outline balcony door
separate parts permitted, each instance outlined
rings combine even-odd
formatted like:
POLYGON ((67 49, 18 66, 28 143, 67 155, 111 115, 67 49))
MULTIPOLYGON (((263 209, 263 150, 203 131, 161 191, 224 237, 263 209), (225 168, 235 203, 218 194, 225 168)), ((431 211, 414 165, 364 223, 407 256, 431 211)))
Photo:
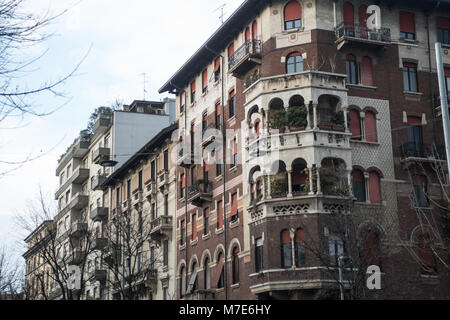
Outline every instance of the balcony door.
POLYGON ((418 117, 408 117, 408 151, 411 155, 416 156, 421 156, 423 152, 422 151, 423 146, 422 133, 421 119, 418 117))

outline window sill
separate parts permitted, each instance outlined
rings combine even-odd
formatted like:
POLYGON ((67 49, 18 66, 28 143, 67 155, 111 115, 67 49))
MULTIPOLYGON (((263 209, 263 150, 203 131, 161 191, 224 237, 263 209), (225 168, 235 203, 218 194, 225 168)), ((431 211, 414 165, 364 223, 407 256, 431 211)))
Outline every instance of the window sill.
POLYGON ((196 101, 192 102, 191 102, 190 106, 191 108, 195 106, 196 105, 196 101))
POLYGON ((208 93, 208 89, 207 88, 203 91, 202 92, 201 96, 203 97, 208 93))
POLYGON ((213 85, 215 87, 221 83, 221 79, 220 79, 216 81, 215 81, 213 85))
POLYGON ((194 240, 191 240, 190 243, 191 246, 196 246, 198 243, 198 239, 194 240))
POLYGON ((185 249, 186 248, 186 244, 182 244, 184 245, 179 245, 179 250, 181 251, 185 249))
POLYGON ((215 230, 215 234, 218 235, 222 234, 224 231, 223 227, 219 229, 217 229, 215 230))
POLYGON ((304 27, 299 27, 301 28, 295 28, 286 30, 282 30, 282 34, 285 35, 293 33, 302 32, 304 31, 304 27))
POLYGON ((209 233, 205 235, 202 235, 202 240, 205 240, 203 241, 210 239, 211 237, 211 232, 207 232, 209 233))
POLYGON ((361 205, 361 206, 377 208, 381 208, 385 205, 382 203, 373 203, 367 202, 355 201, 356 206, 357 205, 361 205))
POLYGON ((230 222, 230 229, 233 229, 239 226, 240 224, 240 220, 239 217, 236 221, 232 222, 230 222))
POLYGON ((352 143, 361 144, 367 145, 380 146, 380 143, 378 142, 370 142, 363 140, 350 139, 351 144, 352 143))
POLYGON ((424 94, 420 92, 407 91, 404 91, 402 92, 406 95, 421 96, 424 94))
POLYGON ((229 171, 231 173, 233 173, 237 171, 237 165, 235 165, 235 166, 230 168, 229 171))
POLYGON ((225 291, 225 289, 223 288, 217 288, 216 291, 216 293, 221 293, 225 291))
POLYGON ((238 289, 240 287, 240 283, 236 283, 238 284, 233 284, 231 285, 231 289, 238 289))
POLYGON ((398 40, 402 43, 410 45, 414 45, 418 46, 419 42, 419 41, 415 39, 411 39, 401 38, 398 40))
POLYGON ((355 89, 369 90, 376 91, 377 89, 377 87, 375 86, 371 86, 360 84, 353 84, 347 83, 347 86, 355 89))
POLYGON ((220 175, 215 178, 216 182, 218 182, 222 180, 223 179, 223 175, 220 175))

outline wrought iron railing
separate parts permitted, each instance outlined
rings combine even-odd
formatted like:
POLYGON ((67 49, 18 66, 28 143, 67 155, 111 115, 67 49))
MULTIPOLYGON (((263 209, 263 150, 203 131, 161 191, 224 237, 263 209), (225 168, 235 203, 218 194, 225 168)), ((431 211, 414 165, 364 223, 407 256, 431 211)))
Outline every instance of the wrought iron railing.
POLYGON ((336 27, 336 35, 338 39, 345 36, 360 39, 376 41, 385 42, 391 42, 391 32, 389 28, 382 28, 374 30, 370 30, 364 25, 342 23, 336 27))
POLYGON ((228 66, 230 70, 234 67, 243 59, 248 55, 260 55, 262 50, 261 41, 259 40, 251 40, 253 41, 248 41, 246 42, 234 52, 234 54, 229 57, 228 66))

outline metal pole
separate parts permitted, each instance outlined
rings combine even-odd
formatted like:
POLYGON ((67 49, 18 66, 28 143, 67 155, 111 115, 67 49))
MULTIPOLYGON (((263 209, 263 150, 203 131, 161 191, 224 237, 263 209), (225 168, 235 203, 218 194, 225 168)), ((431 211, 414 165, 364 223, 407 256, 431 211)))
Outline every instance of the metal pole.
POLYGON ((340 300, 345 300, 344 297, 343 277, 342 265, 342 261, 346 258, 343 256, 339 256, 338 261, 339 277, 340 295, 340 300))
POLYGON ((444 69, 442 55, 442 48, 441 43, 437 42, 435 45, 437 65, 437 68, 439 84, 440 95, 443 126, 445 140, 447 161, 447 166, 450 171, 450 128, 448 102, 448 95, 445 82, 444 69))

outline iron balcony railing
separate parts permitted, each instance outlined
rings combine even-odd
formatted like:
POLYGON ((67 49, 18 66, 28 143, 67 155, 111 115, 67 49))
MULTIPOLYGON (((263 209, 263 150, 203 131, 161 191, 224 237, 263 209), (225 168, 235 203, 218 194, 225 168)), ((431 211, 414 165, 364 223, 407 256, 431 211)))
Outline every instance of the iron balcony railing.
POLYGON ((374 30, 369 30, 366 26, 355 24, 342 23, 336 27, 336 35, 338 39, 342 37, 350 37, 359 39, 375 41, 384 42, 391 42, 391 32, 389 28, 382 28, 374 30))
POLYGON ((229 57, 228 65, 229 69, 233 69, 237 64, 249 55, 260 55, 262 50, 261 41, 259 40, 251 40, 253 41, 248 41, 246 42, 234 52, 234 54, 229 57))
POLYGON ((445 147, 441 145, 428 145, 418 144, 411 142, 400 146, 401 158, 405 159, 406 158, 420 158, 431 159, 442 160, 446 159, 445 147))
POLYGON ((211 182, 209 181, 200 181, 202 182, 198 182, 193 185, 189 187, 189 196, 192 197, 198 194, 207 193, 212 193, 212 188, 213 186, 211 182))

